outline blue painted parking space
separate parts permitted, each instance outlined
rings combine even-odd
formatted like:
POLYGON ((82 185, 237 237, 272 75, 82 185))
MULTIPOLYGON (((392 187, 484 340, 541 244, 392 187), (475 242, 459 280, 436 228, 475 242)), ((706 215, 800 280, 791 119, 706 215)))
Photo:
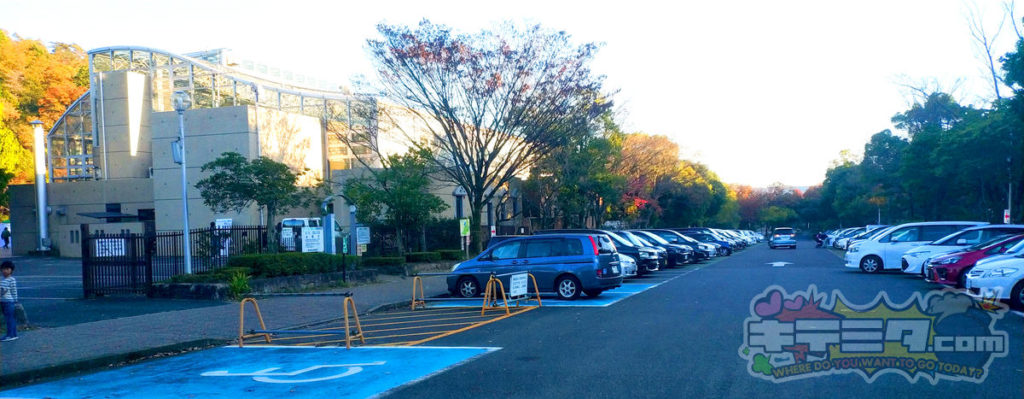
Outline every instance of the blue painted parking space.
MULTIPOLYGON (((624 283, 620 287, 606 291, 596 298, 591 298, 584 295, 574 301, 559 300, 554 294, 542 293, 541 298, 543 307, 606 307, 631 296, 655 287, 661 283, 624 283)), ((473 299, 457 300, 446 300, 442 302, 428 302, 427 307, 432 308, 463 307, 480 307, 482 303, 482 299, 478 298, 473 299)), ((531 306, 535 306, 537 301, 520 301, 520 305, 531 306)))
POLYGON ((0 398, 31 397, 64 398, 100 397, 105 398, 139 397, 154 398, 280 398, 285 397, 308 398, 363 398, 377 396, 407 384, 422 380, 501 348, 443 347, 359 347, 348 350, 336 347, 323 348, 309 347, 224 347, 151 361, 107 371, 14 389, 0 392, 0 398))

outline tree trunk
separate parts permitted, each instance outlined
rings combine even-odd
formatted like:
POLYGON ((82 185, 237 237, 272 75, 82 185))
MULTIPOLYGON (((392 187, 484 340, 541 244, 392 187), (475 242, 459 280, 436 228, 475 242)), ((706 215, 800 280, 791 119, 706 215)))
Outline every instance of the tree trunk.
POLYGON ((483 249, 482 245, 484 237, 482 229, 480 228, 481 218, 480 213, 482 212, 484 204, 483 203, 482 198, 473 198, 471 205, 470 224, 471 246, 471 256, 480 253, 483 249))
POLYGON ((398 256, 404 257, 406 251, 405 248, 405 240, 404 238, 405 230, 400 228, 396 228, 396 244, 398 252, 398 256))
POLYGON ((425 225, 421 225, 420 230, 420 252, 424 252, 428 251, 426 241, 426 227, 425 225))
POLYGON ((267 250, 270 253, 275 253, 279 252, 279 239, 281 232, 277 230, 275 221, 276 211, 276 207, 267 204, 267 233, 268 231, 267 250))

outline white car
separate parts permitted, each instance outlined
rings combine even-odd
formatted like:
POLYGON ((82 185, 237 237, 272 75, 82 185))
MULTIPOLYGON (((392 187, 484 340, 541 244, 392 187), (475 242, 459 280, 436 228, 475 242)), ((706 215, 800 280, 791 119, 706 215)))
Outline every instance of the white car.
POLYGON ((1024 233, 1024 225, 1014 225, 1001 224, 997 225, 984 225, 968 228, 954 233, 926 245, 908 250, 902 257, 901 268, 906 273, 923 275, 924 266, 929 258, 941 254, 959 250, 964 247, 984 242, 1001 235, 1024 233))
POLYGON ((969 227, 986 224, 982 222, 962 221, 944 221, 940 222, 930 222, 908 223, 888 228, 868 239, 852 245, 845 255, 845 266, 849 268, 859 268, 866 273, 873 273, 888 269, 899 269, 902 255, 908 250, 936 240, 956 231, 969 227))
POLYGON ((1009 300, 1012 305, 1016 307, 1024 306, 1024 267, 1024 254, 1019 254, 1011 257, 976 265, 968 274, 964 285, 970 295, 984 299, 992 299, 1009 300))
POLYGON ((864 232, 867 229, 864 227, 859 227, 861 228, 848 229, 841 235, 832 243, 832 247, 836 249, 847 249, 849 241, 854 237, 864 232))
POLYGON ((637 274, 637 265, 635 259, 630 256, 619 253, 619 265, 621 270, 621 274, 624 278, 629 277, 635 277, 637 274))

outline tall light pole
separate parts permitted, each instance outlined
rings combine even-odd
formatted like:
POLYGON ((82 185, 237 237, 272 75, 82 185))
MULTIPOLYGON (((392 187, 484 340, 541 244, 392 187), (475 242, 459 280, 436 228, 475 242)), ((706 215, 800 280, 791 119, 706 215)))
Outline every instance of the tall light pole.
POLYGON ((188 207, 187 191, 186 156, 183 116, 185 110, 191 108, 192 102, 190 94, 186 91, 176 91, 173 95, 173 106, 178 115, 179 123, 179 140, 173 148, 175 162, 181 165, 182 208, 183 212, 183 241, 185 274, 192 274, 191 261, 189 216, 188 207))
POLYGON ((37 247, 37 251, 49 251, 48 224, 47 214, 48 210, 48 206, 46 180, 46 166, 45 159, 46 155, 45 138, 45 134, 42 127, 44 122, 37 120, 30 122, 33 128, 35 175, 35 184, 37 195, 37 217, 39 232, 37 247))

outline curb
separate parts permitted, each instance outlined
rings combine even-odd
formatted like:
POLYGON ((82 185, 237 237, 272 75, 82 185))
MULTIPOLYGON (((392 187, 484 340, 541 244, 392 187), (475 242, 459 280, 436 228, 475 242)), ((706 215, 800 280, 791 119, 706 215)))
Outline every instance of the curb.
POLYGON ((233 340, 213 339, 201 339, 136 351, 104 356, 46 367, 9 374, 0 375, 0 385, 7 389, 37 383, 69 376, 73 374, 89 372, 113 365, 120 367, 125 365, 117 363, 125 363, 129 364, 145 360, 165 352, 189 352, 197 348, 204 349, 230 344, 233 340))

